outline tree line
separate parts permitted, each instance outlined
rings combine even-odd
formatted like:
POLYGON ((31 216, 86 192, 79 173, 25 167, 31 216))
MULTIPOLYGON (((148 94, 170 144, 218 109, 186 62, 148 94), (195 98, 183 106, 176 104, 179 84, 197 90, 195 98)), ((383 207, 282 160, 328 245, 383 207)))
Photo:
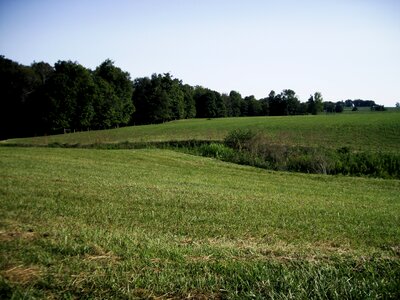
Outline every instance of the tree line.
POLYGON ((108 58, 92 71, 76 62, 68 61, 58 61, 52 66, 45 62, 35 62, 28 66, 22 65, 0 55, 0 90, 1 94, 0 107, 0 139, 15 137, 42 135, 74 131, 112 128, 130 125, 159 123, 174 120, 193 118, 209 118, 251 116, 273 116, 307 114, 317 114, 323 111, 340 113, 347 102, 324 102, 321 93, 317 92, 310 96, 307 102, 301 102, 293 90, 287 88, 280 93, 272 91, 265 98, 257 99, 253 96, 242 97, 240 93, 233 91, 226 95, 207 88, 185 84, 180 80, 172 77, 170 73, 154 74, 150 77, 143 77, 132 80, 129 73, 115 66, 108 58))

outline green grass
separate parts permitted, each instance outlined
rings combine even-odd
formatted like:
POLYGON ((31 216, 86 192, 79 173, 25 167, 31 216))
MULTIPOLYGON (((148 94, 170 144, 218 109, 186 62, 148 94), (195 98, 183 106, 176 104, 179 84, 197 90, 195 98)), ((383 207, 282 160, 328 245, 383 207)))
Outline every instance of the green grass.
MULTIPOLYGON (((171 298, 296 298, 360 298, 398 298, 400 275, 400 181, 273 172, 165 150, 100 150, 0 147, 0 297, 29 298, 171 298)), ((215 124, 229 120, 211 120, 215 124)), ((192 124, 206 121, 185 121, 192 124)), ((132 132, 136 128, 122 129, 132 132)), ((252 124, 252 119, 242 119, 252 124)))
POLYGON ((400 111, 388 111, 386 112, 362 112, 347 114, 340 114, 309 116, 277 117, 251 117, 214 119, 210 120, 204 119, 181 120, 157 125, 135 126, 109 130, 84 132, 42 137, 9 140, 5 143, 14 144, 46 145, 51 143, 70 144, 82 144, 136 142, 146 142, 196 139, 201 140, 222 140, 231 131, 238 128, 250 128, 264 132, 272 143, 301 146, 321 146, 334 148, 349 147, 355 150, 366 151, 386 151, 397 152, 400 148, 400 111))

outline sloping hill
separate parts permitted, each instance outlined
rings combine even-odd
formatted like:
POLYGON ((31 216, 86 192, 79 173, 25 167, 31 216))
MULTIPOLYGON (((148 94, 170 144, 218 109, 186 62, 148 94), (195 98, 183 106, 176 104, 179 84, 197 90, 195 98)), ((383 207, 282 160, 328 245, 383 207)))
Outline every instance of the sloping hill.
POLYGON ((0 286, 2 292, 16 297, 57 298, 132 298, 161 297, 233 298, 260 297, 284 298, 290 295, 296 298, 396 298, 399 294, 400 265, 399 261, 400 223, 400 181, 271 172, 171 151, 154 149, 109 151, 101 150, 0 147, 0 286))
POLYGON ((315 116, 255 117, 214 119, 210 120, 204 119, 181 120, 157 125, 135 126, 109 130, 82 132, 52 136, 8 140, 2 143, 15 144, 46 145, 54 143, 65 144, 88 144, 134 142, 133 143, 177 140, 178 141, 195 139, 200 140, 221 140, 232 130, 239 128, 249 128, 264 132, 273 143, 280 144, 307 146, 320 146, 336 148, 343 147, 349 147, 355 150, 369 151, 374 150, 399 152, 400 146, 400 112, 378 112, 370 113, 321 115, 315 116))

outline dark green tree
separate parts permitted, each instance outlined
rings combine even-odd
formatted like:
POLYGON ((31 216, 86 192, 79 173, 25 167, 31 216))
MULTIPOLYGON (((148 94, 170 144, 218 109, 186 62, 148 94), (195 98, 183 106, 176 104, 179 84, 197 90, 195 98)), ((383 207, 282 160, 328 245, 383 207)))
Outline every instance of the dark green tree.
POLYGON ((37 105, 42 111, 39 116, 41 128, 51 132, 60 132, 65 129, 76 130, 85 130, 90 128, 94 113, 93 104, 95 100, 95 86, 91 72, 76 62, 66 61, 60 61, 55 64, 55 70, 38 91, 35 96, 35 101, 37 105))
POLYGON ((342 113, 344 109, 344 103, 342 102, 337 102, 335 105, 335 112, 338 113, 342 113))
POLYGON ((0 56, 0 131, 0 138, 2 139, 12 137, 17 137, 30 135, 32 134, 31 127, 29 123, 29 119, 31 115, 27 105, 30 97, 35 90, 40 84, 40 80, 34 71, 30 68, 19 64, 2 56, 0 56))
POLYGON ((199 118, 213 118, 218 116, 217 99, 215 92, 209 89, 206 89, 202 87, 198 86, 195 89, 195 96, 197 116, 199 118))
POLYGON ((225 104, 224 100, 219 92, 213 91, 214 95, 216 110, 216 114, 215 112, 216 117, 226 117, 227 115, 226 107, 225 104))
POLYGON ((187 84, 186 84, 182 86, 181 85, 182 92, 183 90, 184 97, 185 113, 184 118, 186 119, 195 118, 196 116, 196 106, 194 98, 194 88, 191 86, 187 84))
POLYGON ((128 124, 135 109, 132 101, 133 85, 129 73, 123 71, 119 68, 115 66, 113 62, 109 59, 108 59, 98 66, 94 72, 94 75, 99 77, 106 81, 111 87, 115 93, 115 97, 112 97, 113 101, 112 105, 112 109, 114 112, 115 118, 113 124, 113 126, 125 125, 128 124))
POLYGON ((285 103, 286 101, 286 114, 289 115, 296 115, 298 112, 300 104, 300 102, 296 94, 293 90, 289 89, 285 89, 282 93, 282 99, 285 103))
POLYGON ((228 94, 224 93, 220 95, 226 109, 226 116, 228 117, 232 117, 233 114, 232 109, 231 100, 228 94))
POLYGON ((257 116, 261 115, 262 109, 261 102, 260 102, 252 95, 244 98, 245 103, 246 101, 247 107, 247 115, 250 116, 257 116))
POLYGON ((263 98, 259 100, 261 105, 261 115, 266 116, 268 116, 270 112, 269 111, 269 102, 268 97, 264 98, 263 98))
POLYGON ((240 116, 241 114, 241 104, 243 100, 241 94, 235 91, 231 91, 229 95, 232 114, 231 116, 236 117, 240 116))
POLYGON ((313 94, 315 95, 311 95, 307 103, 308 107, 307 112, 312 114, 315 115, 323 111, 323 100, 322 96, 320 92, 317 92, 313 94))
POLYGON ((180 80, 175 79, 168 73, 165 74, 153 74, 151 78, 139 78, 134 81, 134 91, 132 99, 136 108, 136 112, 134 115, 134 122, 140 124, 165 122, 167 121, 181 119, 194 114, 193 101, 191 98, 192 91, 188 87, 184 88, 180 80), (188 108, 189 115, 186 114, 186 107, 188 108))
POLYGON ((268 99, 269 107, 269 111, 271 116, 278 116, 287 115, 287 102, 282 99, 282 94, 277 94, 272 90, 269 94, 268 99))
POLYGON ((51 76, 54 71, 54 68, 49 64, 45 62, 35 62, 31 64, 31 67, 34 72, 35 72, 40 80, 40 83, 43 84, 45 83, 47 79, 51 76))

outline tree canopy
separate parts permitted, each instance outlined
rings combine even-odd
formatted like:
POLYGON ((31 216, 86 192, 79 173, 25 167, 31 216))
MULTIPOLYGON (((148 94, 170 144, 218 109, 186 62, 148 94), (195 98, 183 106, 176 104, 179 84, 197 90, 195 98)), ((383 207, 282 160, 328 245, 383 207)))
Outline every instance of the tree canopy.
POLYGON ((132 80, 129 73, 114 65, 113 61, 107 59, 92 71, 76 62, 70 61, 58 61, 52 66, 45 62, 35 62, 26 67, 0 55, 0 139, 16 137, 49 134, 73 131, 110 128, 127 125, 159 123, 187 118, 209 118, 251 116, 281 116, 285 115, 310 114, 342 112, 344 107, 350 106, 354 107, 369 106, 375 110, 380 110, 384 107, 377 105, 371 100, 348 100, 335 103, 331 102, 324 102, 321 93, 317 92, 310 96, 307 102, 301 102, 294 90, 286 89, 279 94, 272 90, 265 98, 257 99, 252 95, 243 97, 239 92, 233 90, 228 94, 223 94, 205 87, 183 84, 181 80, 174 78, 170 73, 154 74, 149 77, 142 77, 132 80))

